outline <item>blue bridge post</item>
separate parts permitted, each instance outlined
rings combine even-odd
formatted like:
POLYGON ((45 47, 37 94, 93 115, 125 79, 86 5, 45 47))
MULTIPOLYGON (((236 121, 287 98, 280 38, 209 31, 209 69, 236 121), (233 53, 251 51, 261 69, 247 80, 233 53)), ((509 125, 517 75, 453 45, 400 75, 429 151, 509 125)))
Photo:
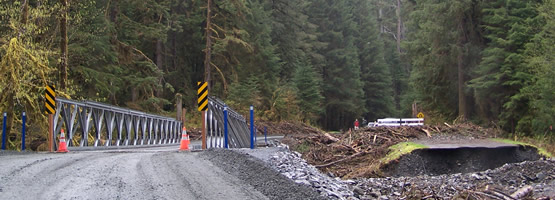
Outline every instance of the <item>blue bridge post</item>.
POLYGON ((3 113, 3 124, 2 141, 2 147, 1 145, 2 150, 5 150, 6 148, 6 138, 7 136, 6 129, 7 113, 3 113))
POLYGON ((20 150, 25 151, 25 140, 26 128, 25 130, 26 126, 26 114, 24 111, 22 114, 22 149, 20 150))
POLYGON ((264 129, 265 143, 267 146, 267 128, 265 125, 264 129))
POLYGON ((254 138, 254 109, 252 105, 250 107, 250 125, 251 139, 250 137, 251 141, 251 149, 254 149, 254 141, 255 143, 254 138))
POLYGON ((227 106, 224 106, 224 112, 223 110, 224 116, 224 145, 226 149, 229 148, 228 145, 228 115, 227 106))

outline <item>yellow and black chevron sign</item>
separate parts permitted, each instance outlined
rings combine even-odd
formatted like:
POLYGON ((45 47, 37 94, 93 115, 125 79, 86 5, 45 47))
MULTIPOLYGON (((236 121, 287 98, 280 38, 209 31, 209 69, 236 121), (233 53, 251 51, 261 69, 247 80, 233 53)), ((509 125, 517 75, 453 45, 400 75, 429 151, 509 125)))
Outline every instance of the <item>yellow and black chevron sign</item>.
POLYGON ((45 103, 46 110, 46 114, 55 114, 56 106, 55 100, 56 96, 55 91, 55 87, 53 86, 46 86, 45 103))
POLYGON ((208 98, 208 86, 207 82, 198 82, 198 110, 201 111, 205 111, 207 110, 208 98))

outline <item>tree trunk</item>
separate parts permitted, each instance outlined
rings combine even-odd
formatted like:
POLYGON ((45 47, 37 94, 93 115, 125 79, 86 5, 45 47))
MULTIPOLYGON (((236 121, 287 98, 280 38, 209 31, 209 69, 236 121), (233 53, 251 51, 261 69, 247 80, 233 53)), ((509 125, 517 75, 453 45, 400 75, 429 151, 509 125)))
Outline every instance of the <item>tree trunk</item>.
POLYGON ((397 35, 396 39, 397 45, 397 51, 400 57, 401 53, 401 43, 402 27, 401 10, 401 0, 397 0, 397 6, 396 10, 397 20, 397 35))
POLYGON ((176 119, 179 121, 183 121, 182 116, 182 95, 179 93, 177 93, 176 96, 176 119))
POLYGON ((464 78, 464 49, 465 35, 463 25, 463 21, 461 18, 460 22, 459 27, 460 34, 458 42, 459 51, 457 57, 458 89, 458 103, 459 117, 463 120, 467 119, 466 118, 466 97, 464 91, 465 87, 464 86, 465 83, 464 78))
POLYGON ((177 32, 173 31, 171 31, 172 49, 171 48, 172 68, 175 72, 176 71, 178 70, 178 66, 177 51, 177 32))
POLYGON ((23 24, 27 24, 28 18, 28 1, 26 0, 23 2, 22 13, 21 23, 23 24))
POLYGON ((6 143, 8 149, 9 146, 7 145, 10 143, 7 141, 11 141, 11 136, 14 118, 14 94, 13 92, 9 92, 7 96, 7 111, 6 109, 7 117, 6 126, 7 144, 6 143))
MULTIPOLYGON (((156 64, 158 68, 162 71, 163 71, 163 46, 162 41, 161 39, 157 39, 156 42, 156 53, 155 51, 156 57, 156 64)), ((161 87, 160 89, 156 90, 156 96, 161 98, 163 90, 162 81, 162 77, 160 77, 159 80, 159 84, 161 87)))
POLYGON ((380 33, 384 33, 385 31, 384 32, 383 17, 383 10, 382 6, 381 1, 378 1, 378 21, 379 25, 378 23, 380 33))
POLYGON ((412 107, 412 117, 415 118, 416 118, 419 111, 418 106, 419 105, 415 102, 413 102, 412 107))
POLYGON ((110 8, 111 6, 110 13, 110 22, 114 23, 114 25, 117 21, 117 16, 119 12, 119 9, 117 5, 118 1, 119 0, 112 0, 111 4, 110 8))
POLYGON ((134 87, 132 87, 131 90, 131 100, 132 102, 136 102, 138 99, 138 92, 136 88, 134 87))
POLYGON ((67 27, 67 17, 68 9, 67 0, 60 0, 62 7, 61 15, 60 20, 60 34, 61 38, 60 43, 60 52, 61 54, 59 66, 60 74, 60 86, 61 90, 65 90, 66 89, 68 61, 68 48, 67 27))
POLYGON ((207 7, 207 15, 206 34, 206 43, 205 62, 205 75, 204 79, 207 83, 208 85, 208 89, 210 92, 211 85, 210 80, 211 76, 210 72, 211 70, 211 65, 210 67, 211 61, 211 0, 208 0, 207 7))

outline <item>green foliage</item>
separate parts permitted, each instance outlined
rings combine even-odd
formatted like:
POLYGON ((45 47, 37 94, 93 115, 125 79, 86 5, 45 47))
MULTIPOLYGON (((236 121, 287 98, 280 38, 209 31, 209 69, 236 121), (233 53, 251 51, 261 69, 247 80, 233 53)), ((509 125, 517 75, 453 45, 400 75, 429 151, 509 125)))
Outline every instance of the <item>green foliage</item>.
POLYGON ((325 112, 321 118, 321 125, 327 129, 336 129, 349 127, 353 120, 362 115, 364 111, 362 82, 358 57, 359 53, 355 44, 356 31, 358 27, 354 20, 352 13, 350 12, 356 5, 343 1, 312 0, 311 7, 308 8, 309 22, 318 26, 317 31, 319 34, 317 40, 328 45, 316 51, 325 57, 325 62, 314 64, 322 72, 322 87, 323 91, 325 112))
MULTIPOLYGON (((29 127, 43 127, 46 120, 44 113, 43 95, 47 84, 51 84, 51 75, 52 69, 49 65, 49 57, 53 54, 41 41, 38 35, 43 34, 49 30, 41 25, 40 20, 49 14, 50 10, 43 6, 37 7, 30 6, 19 1, 7 2, 1 0, 0 18, 4 20, 0 24, 1 39, 0 44, 0 110, 7 113, 7 120, 6 125, 8 137, 9 149, 17 149, 20 144, 14 145, 19 138, 19 132, 17 127, 21 127, 21 113, 26 112, 30 122, 29 127)), ((32 139, 43 137, 46 129, 38 129, 27 136, 32 139)))
MULTIPOLYGON (((459 103, 458 92, 458 71, 457 66, 458 62, 463 62, 463 78, 468 76, 468 72, 474 68, 479 57, 475 53, 480 44, 479 32, 477 27, 479 22, 478 14, 479 4, 475 1, 467 0, 443 1, 427 0, 416 3, 409 17, 408 26, 414 29, 403 44, 412 63, 413 70, 411 74, 410 80, 415 92, 412 97, 427 111, 436 112, 452 120, 459 114, 457 109, 459 103)), ((468 95, 464 95, 465 100, 468 95)))
POLYGON ((314 123, 318 117, 323 111, 321 102, 322 102, 323 97, 320 92, 321 91, 319 77, 312 67, 308 65, 301 65, 296 69, 293 80, 296 88, 299 101, 298 104, 302 120, 307 122, 314 123))
POLYGON ((256 76, 252 76, 242 82, 233 83, 230 87, 228 99, 227 103, 233 108, 237 111, 244 114, 248 114, 248 109, 251 105, 258 106, 260 102, 260 98, 258 86, 258 80, 256 76))
MULTIPOLYGON (((211 11, 212 33, 211 95, 221 98, 236 110, 248 115, 248 106, 255 105, 258 118, 272 121, 291 120, 315 123, 326 129, 341 129, 350 126, 355 118, 408 117, 412 103, 417 102, 432 122, 454 120, 460 113, 459 102, 466 102, 466 112, 471 120, 499 124, 507 131, 549 135, 547 128, 555 123, 554 62, 554 1, 478 0, 441 1, 437 0, 399 1, 365 0, 214 0, 211 11), (403 28, 399 34, 395 31, 398 25, 403 28), (403 41, 397 49, 397 39, 403 41)), ((129 0, 71 1, 68 18, 70 88, 61 92, 65 97, 94 100, 157 112, 174 110, 175 93, 183 94, 183 105, 189 110, 196 109, 196 81, 203 81, 206 19, 206 1, 152 0, 143 1, 129 0)), ((41 113, 40 97, 46 83, 56 83, 58 71, 54 70, 58 62, 60 5, 58 1, 30 1, 0 0, 0 59, 2 63, 1 108, 16 113, 24 109, 41 113)))
POLYGON ((535 145, 523 142, 506 139, 502 139, 496 138, 491 140, 503 143, 518 145, 527 147, 531 147, 537 149, 538 153, 542 156, 548 158, 554 157, 549 152, 542 148, 540 148, 535 145))
POLYGON ((362 109, 364 110, 363 117, 371 121, 375 121, 376 119, 391 116, 394 114, 393 84, 389 66, 384 57, 384 44, 381 37, 378 32, 378 26, 369 1, 354 1, 354 19, 358 24, 359 28, 355 42, 358 48, 359 54, 359 58, 362 86, 364 94, 364 101, 362 109))
POLYGON ((535 9, 535 1, 516 1, 500 0, 486 3, 483 10, 484 16, 484 27, 486 31, 487 47, 482 51, 483 58, 479 66, 475 71, 477 76, 470 82, 470 86, 475 90, 476 101, 480 109, 480 113, 486 118, 490 120, 498 118, 502 127, 512 132, 516 130, 529 132, 530 123, 531 116, 528 115, 529 109, 529 97, 520 91, 531 83, 533 78, 531 73, 525 62, 524 48, 526 43, 531 39, 537 30, 535 30, 537 13, 535 9))
POLYGON ((380 160, 383 166, 384 165, 385 165, 392 161, 399 159, 402 156, 410 153, 415 150, 428 148, 428 147, 424 145, 411 142, 402 142, 389 147, 389 152, 385 157, 380 160))
POLYGON ((550 131, 548 126, 553 126, 555 122, 555 95, 555 63, 555 59, 553 55, 555 55, 555 1, 546 1, 539 8, 539 19, 544 24, 539 31, 532 39, 530 43, 526 44, 526 48, 525 53, 527 66, 530 70, 530 72, 533 77, 530 84, 522 88, 521 93, 529 99, 529 109, 527 119, 520 119, 519 124, 527 125, 520 127, 527 133, 534 133, 537 135, 548 135, 550 131))

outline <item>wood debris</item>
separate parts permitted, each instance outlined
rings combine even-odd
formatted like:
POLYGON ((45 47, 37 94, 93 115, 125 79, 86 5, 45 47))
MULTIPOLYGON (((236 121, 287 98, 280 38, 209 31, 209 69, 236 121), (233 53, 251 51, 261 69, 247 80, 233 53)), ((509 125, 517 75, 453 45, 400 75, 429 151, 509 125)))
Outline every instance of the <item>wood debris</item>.
POLYGON ((304 125, 287 122, 271 128, 287 136, 282 141, 290 146, 293 150, 298 151, 303 154, 303 158, 311 164, 316 166, 322 171, 327 172, 331 172, 337 176, 350 178, 363 177, 380 177, 379 172, 374 171, 377 169, 369 169, 369 166, 376 167, 376 163, 380 164, 380 159, 384 157, 389 151, 389 147, 397 143, 414 140, 421 138, 428 138, 435 135, 448 134, 454 134, 467 135, 476 138, 486 138, 488 133, 484 128, 471 124, 463 124, 432 126, 413 126, 391 127, 378 127, 364 128, 354 131, 346 131, 342 133, 326 133, 317 129, 304 125))

